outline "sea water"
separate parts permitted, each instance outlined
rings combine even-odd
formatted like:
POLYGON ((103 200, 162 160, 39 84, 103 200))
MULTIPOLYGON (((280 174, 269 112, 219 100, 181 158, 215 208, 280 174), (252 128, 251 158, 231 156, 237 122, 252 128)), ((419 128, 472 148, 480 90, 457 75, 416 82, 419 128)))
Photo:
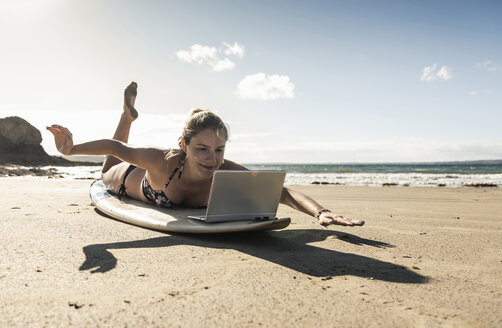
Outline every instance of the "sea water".
MULTIPOLYGON (((287 172, 285 185, 310 185, 314 184, 360 186, 380 186, 387 185, 433 187, 455 187, 485 185, 502 187, 502 164, 458 163, 451 164, 445 163, 433 163, 403 164, 389 163, 387 164, 253 164, 245 165, 248 169, 259 170, 283 170, 287 172)), ((96 179, 100 177, 100 167, 94 166, 77 166, 73 167, 55 167, 58 171, 59 176, 63 178, 82 179, 96 179)))
POLYGON ((453 164, 441 163, 432 163, 404 164, 388 163, 386 164, 272 164, 248 165, 248 169, 277 170, 283 170, 287 172, 285 185, 294 185, 327 184, 359 186, 378 186, 387 185, 410 186, 435 186, 458 187, 469 185, 483 185, 502 186, 502 164, 457 163, 453 164))

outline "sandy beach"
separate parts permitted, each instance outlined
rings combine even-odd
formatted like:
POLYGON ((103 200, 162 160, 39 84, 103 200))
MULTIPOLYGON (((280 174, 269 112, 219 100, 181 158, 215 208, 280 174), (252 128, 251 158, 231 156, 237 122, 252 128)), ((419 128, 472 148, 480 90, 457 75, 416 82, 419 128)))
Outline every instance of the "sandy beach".
POLYGON ((88 196, 90 181, 10 178, 0 178, 0 237, 0 327, 141 327, 396 327, 501 327, 502 321, 502 190, 498 188, 447 188, 303 186, 297 188, 328 207, 349 217, 366 220, 366 226, 359 228, 334 226, 324 229, 312 218, 280 205, 279 217, 292 217, 292 225, 281 231, 218 235, 194 235, 170 234, 144 229, 104 217, 95 211, 88 196))

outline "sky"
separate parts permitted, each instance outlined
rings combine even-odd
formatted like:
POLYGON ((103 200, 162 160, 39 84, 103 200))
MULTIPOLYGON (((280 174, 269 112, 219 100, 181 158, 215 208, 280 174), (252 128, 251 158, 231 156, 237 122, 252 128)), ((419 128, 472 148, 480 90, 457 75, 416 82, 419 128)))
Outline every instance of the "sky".
POLYGON ((44 127, 56 123, 67 127, 73 132, 75 143, 111 137, 121 114, 124 88, 133 80, 139 84, 136 105, 141 117, 133 125, 129 142, 136 145, 174 147, 191 109, 201 108, 214 110, 230 126, 230 139, 227 145, 226 158, 242 163, 321 163, 406 162, 502 159, 502 1, 236 1, 30 0, 0 0, 0 118, 15 115, 23 117, 42 131, 42 144, 48 153, 57 154, 50 134, 44 127))

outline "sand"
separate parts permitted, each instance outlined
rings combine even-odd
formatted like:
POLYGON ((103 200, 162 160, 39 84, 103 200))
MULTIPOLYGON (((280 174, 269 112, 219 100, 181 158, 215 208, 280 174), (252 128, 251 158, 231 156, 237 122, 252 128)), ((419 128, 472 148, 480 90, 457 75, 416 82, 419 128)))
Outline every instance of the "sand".
POLYGON ((325 230, 312 218, 283 206, 279 210, 279 216, 292 216, 292 225, 281 231, 220 235, 195 235, 169 234, 140 228, 101 216, 91 206, 87 191, 91 181, 0 178, 0 327, 144 327, 399 327, 501 327, 502 321, 502 190, 490 188, 441 188, 306 186, 296 188, 319 200, 323 204, 350 217, 367 220, 366 226, 358 228, 333 226, 325 230))

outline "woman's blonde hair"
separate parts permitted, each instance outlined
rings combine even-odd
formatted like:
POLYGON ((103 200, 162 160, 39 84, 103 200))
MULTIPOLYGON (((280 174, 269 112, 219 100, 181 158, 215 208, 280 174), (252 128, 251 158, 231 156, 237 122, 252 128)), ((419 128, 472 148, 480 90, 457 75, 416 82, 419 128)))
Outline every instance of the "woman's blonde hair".
POLYGON ((223 137, 227 141, 229 136, 228 129, 227 125, 221 120, 221 118, 211 111, 198 108, 191 111, 190 116, 184 127, 181 135, 178 140, 178 144, 181 149, 172 149, 167 152, 165 158, 168 159, 177 155, 184 151, 181 150, 182 146, 182 139, 184 139, 187 146, 190 142, 191 138, 203 130, 207 129, 211 129, 215 131, 218 135, 223 137))

